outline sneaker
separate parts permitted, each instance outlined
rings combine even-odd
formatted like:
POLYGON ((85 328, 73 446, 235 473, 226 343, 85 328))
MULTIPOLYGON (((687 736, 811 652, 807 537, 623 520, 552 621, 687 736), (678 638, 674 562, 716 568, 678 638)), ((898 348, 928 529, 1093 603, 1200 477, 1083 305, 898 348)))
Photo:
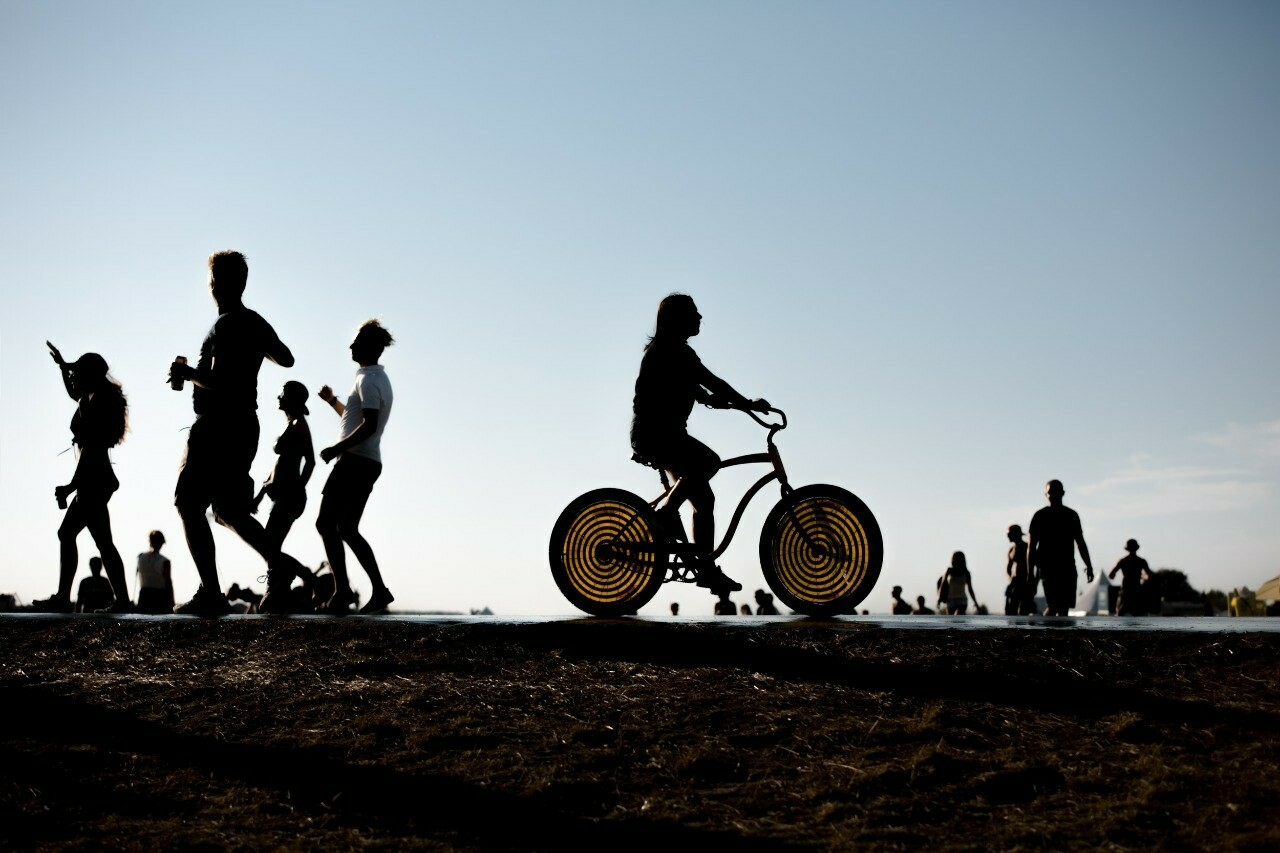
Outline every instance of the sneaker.
POLYGON ((336 591, 326 604, 322 605, 318 610, 322 613, 333 615, 348 615, 350 612, 350 608, 357 600, 355 593, 349 589, 345 591, 336 591))
POLYGON ((95 610, 95 613, 102 614, 122 614, 135 612, 135 608, 132 602, 127 599, 115 599, 111 604, 106 607, 95 610))
POLYGON ((56 594, 46 599, 35 600, 31 602, 31 606, 34 612, 55 613, 72 613, 74 608, 69 597, 62 597, 56 594))
POLYGON ((718 566, 711 565, 707 568, 700 570, 696 582, 697 586, 709 589, 718 595, 723 593, 740 591, 743 587, 740 583, 725 575, 718 566))
POLYGON ((386 613, 388 605, 393 602, 395 598, 388 588, 384 587, 382 590, 373 592, 370 599, 364 606, 359 609, 359 613, 363 615, 379 614, 386 613))
POLYGON ((172 608, 175 614, 203 617, 214 617, 228 614, 231 609, 229 603, 223 595, 217 592, 209 593, 201 586, 191 600, 172 608))
POLYGON ((269 587, 257 607, 258 612, 262 614, 273 614, 282 615, 290 612, 288 594, 269 587))

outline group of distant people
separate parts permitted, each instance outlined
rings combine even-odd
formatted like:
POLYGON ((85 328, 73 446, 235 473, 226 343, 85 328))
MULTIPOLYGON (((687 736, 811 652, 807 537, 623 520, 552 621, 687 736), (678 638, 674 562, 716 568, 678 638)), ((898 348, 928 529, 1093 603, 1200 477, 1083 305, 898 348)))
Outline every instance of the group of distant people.
MULTIPOLYGON (((1065 489, 1060 481, 1055 479, 1046 484, 1047 505, 1033 514, 1027 542, 1020 524, 1012 524, 1006 533, 1010 544, 1006 566, 1005 615, 1025 615, 1066 616, 1076 601, 1078 578, 1075 556, 1077 548, 1085 566, 1086 582, 1093 582, 1094 571, 1078 513, 1063 504, 1065 489), (1036 603, 1037 589, 1042 583, 1046 606, 1041 612, 1036 603)), ((1125 547, 1127 553, 1109 573, 1110 580, 1121 574, 1121 587, 1116 606, 1117 615, 1140 616, 1159 609, 1159 597, 1155 579, 1146 560, 1136 555, 1140 544, 1129 538, 1125 547)), ((937 582, 937 614, 965 615, 970 599, 978 612, 984 612, 973 589, 972 578, 964 553, 957 551, 952 556, 951 564, 937 582)), ((933 615, 935 611, 927 607, 925 596, 918 596, 915 608, 903 598, 901 585, 892 588, 891 612, 896 615, 933 615)))
MULTIPOLYGON (((257 377, 264 358, 286 368, 294 366, 294 356, 265 319, 242 303, 248 276, 247 260, 240 252, 222 251, 208 257, 209 287, 219 314, 193 366, 180 356, 169 367, 169 382, 176 391, 191 383, 194 415, 175 490, 175 503, 201 583, 192 600, 174 606, 168 560, 159 555, 163 534, 152 533, 150 559, 139 558, 139 598, 136 606, 129 597, 123 563, 112 538, 108 502, 119 486, 108 453, 125 438, 129 410, 121 385, 110 378, 106 359, 94 352, 68 363, 53 344, 48 345, 69 396, 78 403, 70 427, 79 458, 71 482, 55 488, 55 498, 66 511, 60 529, 60 575, 58 591, 33 603, 34 610, 72 612, 71 589, 78 565, 77 536, 87 527, 97 545, 111 599, 99 594, 97 612, 172 612, 202 616, 219 616, 231 610, 218 580, 214 539, 204 513, 212 506, 216 521, 237 533, 267 564, 267 589, 258 609, 270 613, 291 612, 291 582, 313 578, 311 571, 283 551, 284 539, 306 506, 306 487, 316 464, 307 418, 308 389, 300 382, 288 381, 278 399, 288 425, 275 443, 276 465, 255 496, 250 470, 258 446, 257 377), (273 500, 265 527, 254 518, 264 496, 273 500)), ((317 393, 340 417, 340 439, 319 453, 324 463, 335 463, 325 485, 316 523, 333 576, 333 588, 321 611, 342 615, 358 600, 347 577, 345 548, 349 548, 372 582, 373 592, 360 613, 383 613, 394 598, 383 579, 372 548, 358 530, 366 504, 382 469, 380 444, 393 404, 392 386, 379 360, 394 337, 375 319, 361 325, 349 348, 358 368, 353 389, 344 404, 326 384, 317 393)))

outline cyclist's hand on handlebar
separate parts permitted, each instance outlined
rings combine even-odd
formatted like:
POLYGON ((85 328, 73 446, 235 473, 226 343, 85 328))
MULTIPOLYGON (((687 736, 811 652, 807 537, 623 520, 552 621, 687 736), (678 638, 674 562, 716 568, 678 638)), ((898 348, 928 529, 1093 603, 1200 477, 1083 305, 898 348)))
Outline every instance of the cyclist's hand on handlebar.
POLYGON ((757 398, 750 401, 748 408, 757 412, 766 413, 772 410, 772 408, 768 401, 762 398, 757 398))

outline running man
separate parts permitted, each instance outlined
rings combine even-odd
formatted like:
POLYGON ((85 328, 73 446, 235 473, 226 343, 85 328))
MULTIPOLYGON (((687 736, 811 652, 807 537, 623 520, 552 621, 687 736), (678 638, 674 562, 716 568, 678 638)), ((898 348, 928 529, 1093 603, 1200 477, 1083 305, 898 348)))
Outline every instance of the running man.
POLYGON ((190 430, 175 493, 175 503, 184 526, 187 542, 201 582, 193 599, 174 608, 175 613, 213 617, 230 611, 217 574, 215 542, 204 512, 212 505, 216 521, 234 531, 268 563, 269 573, 281 571, 281 554, 252 514, 253 482, 250 471, 258 446, 257 376, 264 357, 285 368, 294 366, 294 356, 265 319, 242 303, 248 275, 247 261, 240 252, 220 251, 208 257, 209 287, 219 315, 204 341, 195 368, 178 359, 170 367, 169 378, 175 389, 188 380, 193 384, 192 399, 196 418, 190 430))
POLYGON ((389 378, 379 360, 386 347, 394 343, 393 337, 375 318, 362 324, 350 347, 351 357, 359 366, 353 388, 345 404, 337 400, 330 386, 324 385, 317 394, 341 417, 341 440, 320 452, 324 463, 336 461, 324 487, 316 527, 322 538, 335 583, 333 595, 323 608, 324 613, 345 614, 356 599, 349 582, 344 545, 348 546, 369 577, 373 587, 369 601, 359 611, 363 614, 383 613, 394 597, 383 581, 373 550, 359 531, 359 524, 372 489, 382 470, 380 442, 392 409, 393 395, 389 378))

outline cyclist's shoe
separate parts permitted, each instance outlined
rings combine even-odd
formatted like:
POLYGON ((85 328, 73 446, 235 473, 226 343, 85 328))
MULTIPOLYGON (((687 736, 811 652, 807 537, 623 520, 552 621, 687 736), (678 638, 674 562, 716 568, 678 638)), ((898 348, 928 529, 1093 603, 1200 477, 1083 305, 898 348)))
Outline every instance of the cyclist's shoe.
POLYGON ((115 599, 111 604, 103 608, 99 608, 95 612, 99 614, 123 614, 135 612, 135 608, 132 602, 127 599, 115 599))
POLYGON ((31 602, 31 606, 34 612, 55 613, 72 613, 74 609, 70 598, 55 594, 46 599, 35 600, 31 602))
POLYGON ((319 612, 331 615, 349 615, 351 605, 355 603, 357 599, 354 592, 349 589, 335 591, 330 600, 319 608, 319 612))
POLYGON ((696 582, 697 586, 707 588, 717 595, 729 592, 736 592, 742 589, 742 584, 724 574, 720 568, 712 564, 708 564, 700 570, 696 582))
POLYGON ((198 616, 196 617, 211 618, 228 614, 231 610, 230 605, 224 595, 217 591, 208 591, 201 585, 191 600, 173 607, 174 614, 198 616))
POLYGON ((384 587, 380 590, 375 590, 366 604, 358 610, 361 615, 381 614, 386 613, 388 606, 396 599, 388 588, 384 587))
POLYGON ((258 606, 258 612, 262 614, 273 614, 282 615, 290 612, 289 601, 289 596, 278 587, 269 586, 258 606))

